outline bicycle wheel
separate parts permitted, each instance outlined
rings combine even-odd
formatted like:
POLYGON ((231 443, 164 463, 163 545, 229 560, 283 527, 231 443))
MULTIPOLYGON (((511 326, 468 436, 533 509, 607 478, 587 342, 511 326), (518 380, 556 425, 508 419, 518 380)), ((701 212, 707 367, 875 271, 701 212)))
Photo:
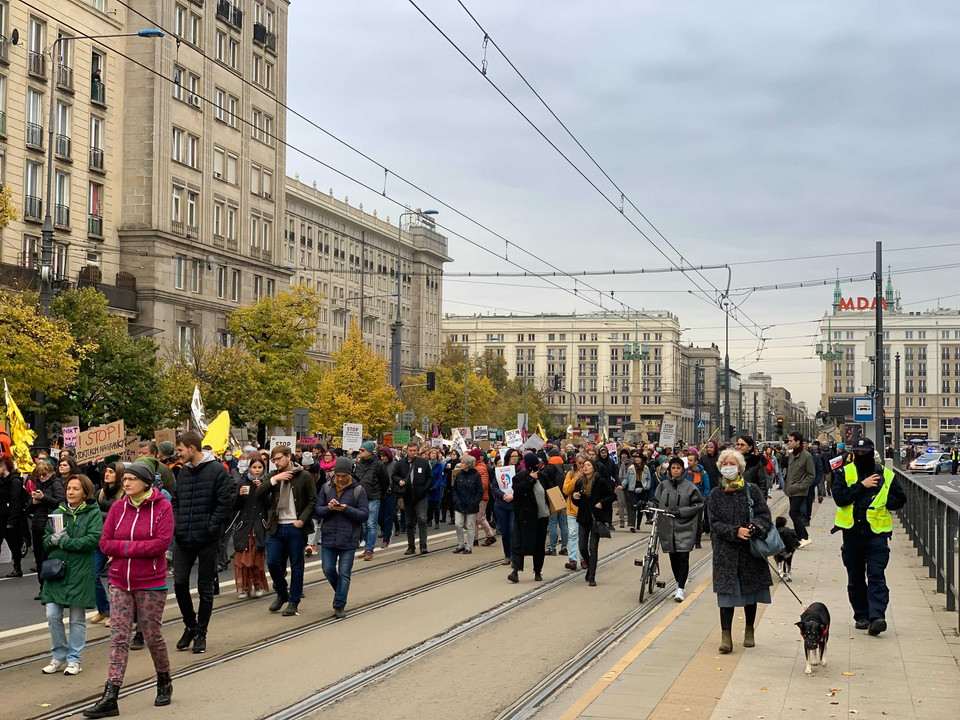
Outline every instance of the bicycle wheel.
POLYGON ((652 570, 652 562, 649 556, 646 556, 643 563, 641 578, 639 597, 639 602, 643 603, 646 589, 648 582, 648 578, 652 570))
POLYGON ((651 568, 648 577, 648 591, 651 596, 653 595, 656 582, 659 572, 659 558, 655 556, 651 564, 651 568))

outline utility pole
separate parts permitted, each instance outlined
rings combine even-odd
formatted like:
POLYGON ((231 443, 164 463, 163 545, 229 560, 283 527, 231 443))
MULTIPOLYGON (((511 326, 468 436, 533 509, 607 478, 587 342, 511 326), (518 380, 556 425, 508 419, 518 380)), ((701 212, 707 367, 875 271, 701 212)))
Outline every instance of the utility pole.
POLYGON ((724 375, 725 379, 724 386, 724 425, 722 437, 726 435, 730 430, 730 388, 729 390, 730 378, 729 345, 729 301, 723 302, 725 314, 725 342, 724 375))
POLYGON ((743 391, 742 386, 738 388, 738 406, 739 422, 738 433, 745 432, 745 416, 743 404, 743 391))
POLYGON ((365 230, 361 229, 361 262, 360 285, 360 320, 361 338, 364 338, 364 289, 365 259, 365 230))
POLYGON ((894 454, 894 464, 897 469, 901 469, 901 461, 900 457, 901 447, 900 390, 900 353, 895 353, 895 387, 894 410, 894 425, 893 432, 894 454))
POLYGON ((700 441, 699 423, 700 415, 700 373, 701 367, 698 361, 694 368, 695 391, 694 392, 694 430, 693 435, 697 446, 699 449, 700 441))
POLYGON ((758 410, 757 406, 758 398, 758 393, 755 391, 753 394, 753 422, 752 427, 754 440, 759 436, 757 432, 758 428, 757 424, 758 420, 758 410))
POLYGON ((882 273, 882 242, 876 241, 875 301, 876 307, 875 347, 874 384, 875 388, 874 399, 874 417, 876 425, 875 446, 879 451, 885 447, 885 425, 883 413, 883 300, 882 273))
POLYGON ((464 348, 464 363, 465 367, 464 376, 464 427, 468 427, 468 387, 469 365, 467 358, 468 358, 469 350, 466 345, 464 348))

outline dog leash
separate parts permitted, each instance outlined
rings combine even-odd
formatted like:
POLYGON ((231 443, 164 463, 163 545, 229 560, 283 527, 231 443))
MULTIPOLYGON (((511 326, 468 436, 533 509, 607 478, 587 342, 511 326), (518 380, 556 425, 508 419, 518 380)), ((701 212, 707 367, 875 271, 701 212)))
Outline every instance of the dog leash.
POLYGON ((768 557, 766 560, 768 564, 774 571, 774 573, 778 578, 783 586, 787 588, 789 591, 797 600, 802 606, 807 607, 803 602, 787 583, 783 579, 780 574, 773 565, 768 557))

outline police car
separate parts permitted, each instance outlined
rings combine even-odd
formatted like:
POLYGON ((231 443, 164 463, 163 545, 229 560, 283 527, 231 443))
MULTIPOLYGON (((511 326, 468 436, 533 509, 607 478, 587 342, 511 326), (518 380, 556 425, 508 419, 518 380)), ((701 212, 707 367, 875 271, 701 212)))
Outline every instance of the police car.
POLYGON ((911 472, 918 473, 924 473, 939 474, 942 472, 951 473, 952 467, 950 453, 945 453, 937 451, 928 451, 918 457, 910 463, 909 468, 911 472))

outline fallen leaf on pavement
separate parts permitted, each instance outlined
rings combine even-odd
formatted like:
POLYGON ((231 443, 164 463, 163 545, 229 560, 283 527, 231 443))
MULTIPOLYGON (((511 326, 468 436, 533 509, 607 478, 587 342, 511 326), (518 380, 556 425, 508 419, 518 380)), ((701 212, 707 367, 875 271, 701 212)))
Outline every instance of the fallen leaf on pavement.
POLYGON ((768 687, 764 686, 759 689, 762 691, 766 691, 768 687))
POLYGON ((829 697, 833 697, 841 690, 837 689, 831 689, 828 694, 829 697))
POLYGON ((839 705, 839 702, 837 701, 833 701, 829 703, 832 705, 839 705))
POLYGON ((852 676, 855 674, 851 672, 843 672, 842 674, 845 676, 852 676))

